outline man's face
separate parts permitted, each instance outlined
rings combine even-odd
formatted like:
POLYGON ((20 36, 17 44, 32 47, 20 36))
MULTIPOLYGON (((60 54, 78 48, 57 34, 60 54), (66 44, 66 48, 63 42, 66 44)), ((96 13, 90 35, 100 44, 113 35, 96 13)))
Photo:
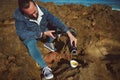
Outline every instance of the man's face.
POLYGON ((25 9, 23 9, 23 11, 25 14, 27 16, 32 19, 37 19, 38 17, 38 11, 36 5, 32 2, 30 0, 29 4, 30 4, 29 8, 25 9))

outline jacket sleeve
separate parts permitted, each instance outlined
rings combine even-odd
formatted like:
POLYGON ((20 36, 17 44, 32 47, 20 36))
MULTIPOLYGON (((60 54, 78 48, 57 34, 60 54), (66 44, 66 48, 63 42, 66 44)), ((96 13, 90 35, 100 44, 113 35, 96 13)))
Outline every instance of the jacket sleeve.
POLYGON ((52 14, 47 10, 46 11, 47 15, 46 13, 47 19, 50 24, 51 25, 60 29, 64 32, 67 32, 68 31, 68 27, 58 18, 52 14))
POLYGON ((25 27, 26 25, 23 21, 19 21, 15 20, 16 31, 22 41, 25 41, 31 39, 35 38, 34 39, 39 38, 43 35, 40 34, 42 33, 38 31, 34 31, 34 32, 29 30, 25 27))

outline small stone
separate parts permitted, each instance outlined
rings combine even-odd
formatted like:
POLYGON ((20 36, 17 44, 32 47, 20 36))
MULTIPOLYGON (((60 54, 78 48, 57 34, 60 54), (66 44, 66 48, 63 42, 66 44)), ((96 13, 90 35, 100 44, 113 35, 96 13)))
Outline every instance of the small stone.
POLYGON ((66 80, 73 80, 73 77, 70 77, 66 80))
POLYGON ((13 56, 9 56, 8 59, 8 61, 14 61, 15 59, 15 57, 13 56))

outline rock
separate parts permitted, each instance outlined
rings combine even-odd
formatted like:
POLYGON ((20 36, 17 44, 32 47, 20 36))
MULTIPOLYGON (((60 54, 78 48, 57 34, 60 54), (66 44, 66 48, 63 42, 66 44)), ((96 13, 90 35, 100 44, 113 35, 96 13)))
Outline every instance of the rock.
POLYGON ((50 66, 52 66, 53 63, 57 63, 58 62, 62 59, 70 60, 68 59, 70 59, 70 55, 62 54, 55 52, 50 52, 52 53, 48 53, 44 58, 45 62, 50 66))
MULTIPOLYGON (((120 74, 119 69, 120 69, 119 65, 120 59, 120 33, 120 20, 119 15, 120 17, 120 11, 113 11, 110 6, 104 5, 96 4, 89 7, 81 5, 70 4, 68 5, 56 5, 53 3, 42 3, 41 1, 40 5, 44 6, 52 13, 63 21, 67 26, 71 26, 77 30, 77 37, 78 41, 77 46, 79 53, 75 58, 77 59, 80 65, 80 66, 74 69, 70 68, 69 62, 73 57, 70 53, 67 47, 64 47, 64 46, 66 42, 66 38, 62 37, 61 38, 58 42, 60 42, 60 44, 58 44, 54 43, 58 46, 59 52, 55 52, 51 53, 45 48, 44 49, 42 43, 38 43, 39 48, 41 51, 45 60, 47 63, 52 69, 54 74, 55 74, 55 78, 52 80, 106 80, 118 80, 120 79, 119 74, 120 74)), ((1 8, 0 13, 3 15, 0 15, 0 80, 43 80, 41 73, 41 69, 39 64, 37 68, 35 62, 28 53, 27 50, 18 37, 15 30, 15 26, 13 17, 13 13, 15 9, 17 6, 17 1, 11 0, 12 1, 5 0, 1 0, 1 8)))
POLYGON ((9 56, 8 59, 9 62, 13 61, 14 62, 16 58, 14 57, 16 56, 9 56))

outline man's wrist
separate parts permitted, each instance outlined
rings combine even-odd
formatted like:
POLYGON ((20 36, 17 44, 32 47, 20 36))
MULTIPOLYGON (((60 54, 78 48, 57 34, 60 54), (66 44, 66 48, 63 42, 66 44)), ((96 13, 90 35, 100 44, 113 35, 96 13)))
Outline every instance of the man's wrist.
POLYGON ((68 37, 70 37, 72 35, 70 31, 65 32, 67 33, 68 37))
POLYGON ((43 38, 45 34, 44 33, 44 32, 41 33, 42 35, 43 38))

